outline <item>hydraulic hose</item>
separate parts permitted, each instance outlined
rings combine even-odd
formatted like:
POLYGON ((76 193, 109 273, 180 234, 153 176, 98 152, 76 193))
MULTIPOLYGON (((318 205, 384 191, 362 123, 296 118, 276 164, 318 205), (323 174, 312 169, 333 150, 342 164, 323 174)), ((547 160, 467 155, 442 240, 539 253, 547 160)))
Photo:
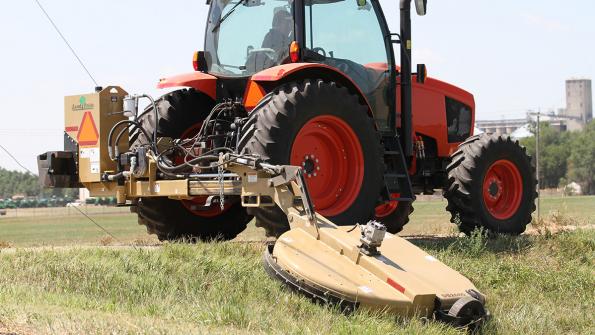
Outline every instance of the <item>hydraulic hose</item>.
POLYGON ((158 154, 157 141, 158 135, 158 128, 159 112, 157 108, 157 106, 154 99, 150 96, 145 94, 139 97, 144 97, 150 100, 153 107, 154 115, 154 119, 155 125, 153 131, 153 138, 152 136, 153 142, 152 140, 153 148, 155 154, 158 154))
POLYGON ((117 128, 125 124, 132 124, 136 126, 140 131, 142 131, 145 136, 150 139, 151 138, 144 128, 136 121, 134 120, 122 120, 118 122, 111 128, 111 129, 108 135, 108 154, 111 160, 114 161, 116 160, 116 157, 114 157, 114 152, 112 144, 112 138, 114 133, 117 128))

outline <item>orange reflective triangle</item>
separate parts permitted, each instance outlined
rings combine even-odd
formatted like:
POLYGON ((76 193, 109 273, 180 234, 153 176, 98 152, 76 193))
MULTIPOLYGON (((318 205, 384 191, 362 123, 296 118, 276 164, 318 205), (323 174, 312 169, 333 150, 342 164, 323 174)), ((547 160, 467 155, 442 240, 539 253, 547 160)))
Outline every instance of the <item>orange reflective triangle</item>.
POLYGON ((77 140, 80 145, 96 145, 99 139, 99 135, 94 120, 90 111, 84 113, 83 118, 79 127, 79 131, 77 136, 77 140))

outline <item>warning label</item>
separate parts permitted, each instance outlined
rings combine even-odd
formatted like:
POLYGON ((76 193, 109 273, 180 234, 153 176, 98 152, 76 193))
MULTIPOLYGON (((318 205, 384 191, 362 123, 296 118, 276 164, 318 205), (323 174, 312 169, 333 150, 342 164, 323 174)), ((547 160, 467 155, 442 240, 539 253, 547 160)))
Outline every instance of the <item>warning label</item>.
POLYGON ((90 165, 90 173, 99 173, 100 171, 100 153, 99 148, 95 147, 93 148, 81 148, 80 151, 80 157, 89 159, 90 165))
POLYGON ((83 116, 79 130, 77 136, 77 140, 79 145, 83 146, 96 145, 99 139, 99 134, 94 120, 91 111, 86 111, 83 116))

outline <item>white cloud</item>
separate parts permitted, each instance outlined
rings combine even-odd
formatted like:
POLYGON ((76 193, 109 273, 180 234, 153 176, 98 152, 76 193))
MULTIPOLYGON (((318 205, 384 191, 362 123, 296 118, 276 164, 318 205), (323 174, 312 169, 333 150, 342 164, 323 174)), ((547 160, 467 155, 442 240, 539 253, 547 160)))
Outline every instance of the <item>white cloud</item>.
POLYGON ((523 18, 527 24, 549 32, 568 32, 571 30, 570 27, 559 21, 555 19, 547 18, 546 17, 534 14, 524 14, 523 18))

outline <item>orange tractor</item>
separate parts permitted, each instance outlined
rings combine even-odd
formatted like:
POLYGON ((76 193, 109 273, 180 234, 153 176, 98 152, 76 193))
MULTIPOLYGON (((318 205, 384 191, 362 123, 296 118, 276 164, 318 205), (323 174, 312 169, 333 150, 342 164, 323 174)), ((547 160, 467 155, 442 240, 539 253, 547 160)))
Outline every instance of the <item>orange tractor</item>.
MULTIPOLYGON (((508 137, 485 134, 474 135, 475 103, 471 94, 450 84, 426 76, 426 65, 417 65, 417 73, 412 73, 411 40, 411 0, 400 0, 401 32, 391 34, 378 0, 207 0, 210 7, 205 34, 204 50, 194 55, 194 72, 159 80, 159 88, 186 87, 164 95, 138 115, 125 106, 138 103, 139 97, 111 98, 111 102, 123 104, 128 119, 123 119, 109 133, 109 159, 114 162, 113 175, 93 166, 94 151, 77 141, 77 127, 67 127, 65 151, 40 157, 41 174, 48 186, 78 186, 85 181, 77 171, 81 159, 91 159, 90 174, 104 181, 121 181, 129 165, 132 174, 143 165, 146 150, 154 151, 153 185, 166 185, 166 181, 187 179, 187 193, 181 195, 172 189, 166 195, 165 186, 155 187, 148 193, 139 189, 128 188, 127 202, 138 215, 139 223, 163 240, 186 237, 204 239, 218 238, 231 239, 243 231, 253 217, 269 236, 278 236, 290 228, 286 215, 276 206, 243 208, 240 194, 217 192, 208 195, 191 192, 193 179, 222 181, 234 178, 217 163, 221 153, 249 154, 269 164, 302 166, 312 202, 317 213, 340 225, 363 223, 373 219, 383 224, 390 233, 398 233, 409 220, 416 194, 431 194, 441 188, 448 202, 447 209, 462 232, 469 233, 479 226, 496 233, 521 234, 530 221, 534 206, 536 179, 530 158, 518 142, 508 137), (400 67, 396 63, 394 49, 400 52, 400 67)), ((418 14, 426 14, 426 0, 415 0, 418 14)), ((101 194, 102 190, 96 187, 92 193, 101 194)), ((81 102, 84 111, 90 104, 81 102)))

